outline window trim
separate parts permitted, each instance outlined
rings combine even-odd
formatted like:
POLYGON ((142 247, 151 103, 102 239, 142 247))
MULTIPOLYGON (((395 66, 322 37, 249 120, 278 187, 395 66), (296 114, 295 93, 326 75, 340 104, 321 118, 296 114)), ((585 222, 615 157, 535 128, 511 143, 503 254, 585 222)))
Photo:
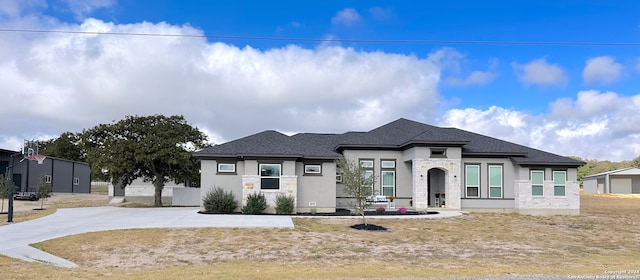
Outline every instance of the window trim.
POLYGON ((480 198, 481 196, 480 179, 481 181, 481 168, 480 164, 475 163, 473 164, 469 163, 471 164, 465 164, 465 197, 468 198, 480 198), (468 167, 472 167, 471 166, 477 167, 477 184, 479 185, 474 186, 470 186, 468 183, 468 177, 469 179, 468 172, 468 167), (470 188, 477 188, 477 196, 472 196, 468 195, 468 189, 470 188))
POLYGON ((558 196, 562 197, 566 196, 566 189, 567 175, 567 171, 563 170, 556 170, 552 171, 552 178, 554 186, 554 196, 558 196), (564 181, 562 185, 556 185, 556 183, 555 179, 556 173, 560 173, 564 174, 564 181), (557 189, 558 188, 561 187, 563 191, 563 194, 557 194, 556 188, 557 189))
POLYGON ((396 190, 396 181, 397 179, 395 170, 381 170, 381 195, 386 196, 390 196, 385 194, 384 193, 385 188, 384 179, 384 174, 387 173, 391 173, 393 176, 393 183, 390 188, 391 188, 391 195, 395 196, 396 190))
POLYGON ((380 165, 381 169, 395 169, 396 167, 396 160, 390 159, 381 159, 380 161, 380 165), (391 163, 391 166, 385 166, 385 163, 391 163))
POLYGON ((487 168, 488 178, 487 177, 488 193, 488 198, 504 198, 504 169, 502 164, 489 164, 487 168), (500 171, 500 185, 499 187, 491 185, 491 169, 497 167, 498 167, 500 171), (500 188, 500 196, 492 196, 491 188, 500 188))
POLYGON ((375 188, 374 184, 375 180, 373 179, 375 174, 373 169, 365 169, 363 173, 363 175, 368 173, 371 174, 370 177, 372 180, 370 187, 371 191, 371 195, 374 195, 375 193, 375 188))
POLYGON ((280 179, 282 175, 282 163, 259 163, 258 166, 258 174, 260 178, 260 183, 261 181, 260 188, 262 190, 279 190, 280 188, 280 179), (278 166, 279 174, 276 176, 266 176, 262 174, 262 170, 264 165, 276 165, 278 166), (267 179, 276 179, 277 181, 277 188, 265 188, 264 185, 266 185, 262 182, 267 179))
POLYGON ((366 169, 373 169, 375 167, 374 160, 372 159, 360 159, 359 162, 360 167, 366 169), (365 166, 362 164, 366 162, 370 162, 371 164, 371 166, 365 166))
POLYGON ((73 184, 75 185, 79 185, 79 179, 80 178, 76 177, 74 178, 73 179, 73 184))
POLYGON ((533 197, 540 197, 544 196, 544 187, 545 175, 545 171, 543 170, 530 170, 530 177, 532 189, 532 191, 531 193, 533 197), (534 171, 536 173, 542 173, 542 184, 540 185, 534 185, 533 179, 533 175, 534 171), (541 188, 542 192, 541 194, 535 194, 534 191, 534 187, 535 187, 538 186, 541 188))
POLYGON ((52 181, 52 176, 50 175, 44 175, 44 182, 47 183, 51 183, 52 181))
POLYGON ((318 176, 322 175, 322 164, 304 164, 303 168, 304 170, 304 174, 307 175, 313 175, 318 176), (317 167, 317 171, 310 171, 306 168, 309 167, 317 167))
POLYGON ((224 162, 217 162, 217 174, 236 174, 236 172, 237 168, 236 163, 224 162), (232 170, 223 170, 222 171, 221 166, 231 166, 233 167, 232 170))
POLYGON ((342 183, 342 174, 336 174, 336 183, 342 183))
POLYGON ((447 158, 447 153, 446 155, 447 148, 430 148, 430 158, 447 158))

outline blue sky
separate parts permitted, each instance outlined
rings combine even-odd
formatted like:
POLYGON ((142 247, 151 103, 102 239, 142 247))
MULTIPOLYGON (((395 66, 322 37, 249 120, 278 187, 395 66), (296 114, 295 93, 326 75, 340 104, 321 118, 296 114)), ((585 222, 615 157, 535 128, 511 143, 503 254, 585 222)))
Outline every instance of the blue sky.
POLYGON ((640 117, 635 116, 640 106, 640 2, 628 1, 242 1, 55 0, 3 0, 0 9, 0 53, 0 84, 6 83, 4 94, 18 108, 44 106, 46 110, 8 111, 0 114, 22 113, 24 120, 0 126, 0 147, 16 149, 23 138, 48 138, 66 131, 77 131, 134 114, 181 114, 210 135, 212 141, 218 143, 270 128, 285 132, 336 132, 371 129, 400 117, 443 126, 454 126, 561 154, 600 159, 627 160, 640 155, 640 117), (9 29, 204 35, 208 38, 100 35, 14 32, 9 29), (461 44, 455 41, 487 43, 461 44), (257 36, 274 40, 255 40, 257 36), (636 45, 618 46, 622 42, 636 45))

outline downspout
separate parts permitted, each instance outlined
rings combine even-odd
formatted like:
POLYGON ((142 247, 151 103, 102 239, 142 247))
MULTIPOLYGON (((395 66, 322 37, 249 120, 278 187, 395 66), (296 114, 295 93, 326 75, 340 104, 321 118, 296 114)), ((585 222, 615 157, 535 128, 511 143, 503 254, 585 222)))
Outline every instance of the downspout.
POLYGON ((26 183, 24 187, 24 191, 23 190, 21 186, 21 190, 22 192, 26 191, 28 192, 29 189, 30 175, 31 177, 30 170, 31 161, 29 160, 25 162, 27 167, 25 179, 26 183))
POLYGON ((51 187, 52 193, 54 190, 54 182, 55 178, 54 177, 54 170, 55 160, 53 159, 51 159, 51 181, 50 185, 51 183, 51 187))
POLYGON ((75 173, 75 166, 76 164, 74 160, 72 163, 71 186, 71 193, 74 193, 75 173))

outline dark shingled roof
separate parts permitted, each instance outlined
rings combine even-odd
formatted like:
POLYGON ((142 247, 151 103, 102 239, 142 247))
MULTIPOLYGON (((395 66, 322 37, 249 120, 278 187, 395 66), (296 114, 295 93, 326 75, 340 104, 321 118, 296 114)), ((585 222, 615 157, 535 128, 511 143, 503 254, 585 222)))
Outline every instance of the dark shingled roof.
POLYGON ((515 164, 529 165, 544 164, 576 166, 583 165, 583 162, 498 139, 454 128, 442 128, 404 119, 399 119, 367 132, 349 132, 341 134, 330 134, 302 133, 290 136, 274 131, 266 131, 229 142, 211 147, 195 153, 196 157, 228 157, 251 156, 314 158, 332 159, 340 156, 340 150, 353 148, 380 149, 405 149, 414 145, 441 145, 462 147, 462 156, 501 156, 510 157, 515 164))

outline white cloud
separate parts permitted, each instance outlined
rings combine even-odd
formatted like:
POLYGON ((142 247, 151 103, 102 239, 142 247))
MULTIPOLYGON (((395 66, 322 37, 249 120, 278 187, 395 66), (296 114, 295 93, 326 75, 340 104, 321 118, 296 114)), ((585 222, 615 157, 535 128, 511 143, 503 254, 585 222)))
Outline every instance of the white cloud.
POLYGON ((547 115, 531 115, 520 111, 493 106, 485 110, 475 109, 454 109, 447 112, 439 121, 441 125, 452 126, 551 152, 563 155, 576 155, 587 159, 628 160, 640 156, 640 116, 636 112, 640 111, 640 94, 627 97, 611 92, 584 91, 578 93, 576 101, 570 98, 558 100, 550 105, 551 113, 547 115))
POLYGON ((623 66, 615 61, 614 57, 606 56, 601 56, 586 60, 584 71, 583 69, 583 79, 586 84, 592 84, 597 83, 605 85, 619 80, 622 74, 623 66))
POLYGON ((562 119, 582 119, 594 117, 617 111, 625 106, 624 102, 628 101, 620 97, 614 92, 609 92, 601 93, 595 90, 579 91, 577 95, 577 100, 573 100, 572 98, 561 98, 550 104, 551 112, 551 117, 562 119))
POLYGON ((369 9, 369 11, 373 18, 379 21, 383 21, 389 19, 393 16, 393 12, 389 9, 376 6, 369 9))
MULTIPOLYGON (((368 130, 401 117, 443 125, 454 126, 561 154, 603 159, 620 160, 636 157, 640 152, 640 95, 625 96, 612 92, 584 91, 571 98, 560 99, 550 104, 550 113, 543 115, 533 115, 521 111, 494 106, 484 110, 464 108, 443 112, 437 110, 445 101, 438 93, 442 72, 462 71, 464 57, 453 49, 441 49, 428 54, 427 58, 392 53, 361 51, 334 45, 323 45, 314 49, 291 46, 264 50, 209 42, 203 38, 132 36, 111 36, 68 34, 40 34, 36 36, 17 35, 4 36, 0 44, 0 82, 5 106, 0 111, 0 119, 11 119, 0 123, 0 148, 19 149, 23 139, 44 139, 68 131, 77 132, 95 125, 121 119, 127 115, 180 114, 210 136, 212 142, 219 143, 268 129, 290 132, 342 132, 352 130, 368 130), (442 113, 439 123, 431 122, 442 113)), ((88 18, 78 25, 47 20, 47 27, 59 30, 146 33, 202 34, 201 30, 188 26, 179 26, 161 23, 114 24, 88 18)), ((30 27, 37 28, 41 22, 30 21, 30 27)), ((465 80, 482 81, 471 74, 465 80)), ((5 23, 10 26, 24 20, 5 23)))
POLYGON ((527 85, 551 86, 556 85, 564 85, 569 81, 562 67, 558 64, 548 64, 545 58, 540 58, 523 65, 518 64, 514 62, 512 65, 521 82, 527 85))
POLYGON ((444 80, 445 84, 452 86, 466 87, 467 86, 482 86, 488 84, 492 82, 496 79, 498 75, 496 71, 497 69, 498 62, 496 59, 492 59, 489 63, 488 71, 483 71, 475 70, 471 72, 468 76, 463 78, 458 76, 449 76, 444 80))
POLYGON ((361 16, 359 14, 355 9, 351 8, 345 8, 345 9, 338 11, 335 16, 331 19, 331 22, 336 25, 340 25, 338 24, 344 25, 348 27, 359 22, 361 20, 361 16))
MULTIPOLYGON (((236 138, 267 129, 287 131, 336 132, 351 130, 366 130, 400 117, 412 118, 424 111, 435 112, 441 98, 437 92, 440 69, 431 59, 407 55, 360 51, 339 46, 322 46, 315 49, 307 49, 293 45, 275 49, 259 50, 248 46, 242 48, 222 43, 210 43, 201 38, 64 34, 42 34, 5 42, 16 47, 0 53, 0 82, 3 86, 3 103, 14 105, 0 112, 0 119, 12 118, 12 122, 0 122, 0 146, 11 143, 8 137, 33 138, 42 135, 57 135, 65 131, 77 132, 96 125, 122 119, 126 115, 183 114, 190 123, 196 124, 216 141, 236 138)), ((200 30, 187 26, 178 26, 161 23, 114 24, 88 18, 79 25, 65 24, 54 28, 75 31, 186 34, 203 34, 200 30)))
POLYGON ((10 18, 17 18, 33 10, 41 10, 46 8, 47 6, 46 0, 3 0, 0 4, 0 16, 4 15, 10 18))
POLYGON ((73 14, 79 19, 84 19, 85 16, 98 9, 111 7, 116 4, 116 0, 60 0, 66 3, 73 14))

